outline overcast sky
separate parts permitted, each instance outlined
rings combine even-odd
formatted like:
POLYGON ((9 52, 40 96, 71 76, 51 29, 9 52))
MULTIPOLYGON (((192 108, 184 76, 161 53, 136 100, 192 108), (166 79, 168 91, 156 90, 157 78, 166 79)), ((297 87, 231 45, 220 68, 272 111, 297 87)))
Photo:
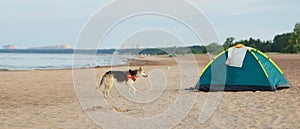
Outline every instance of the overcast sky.
MULTIPOLYGON (((0 46, 8 44, 13 44, 20 48, 66 44, 74 46, 82 29, 91 17, 102 8, 111 2, 110 0, 0 0, 0 46)), ((243 39, 248 39, 249 37, 258 38, 265 40, 272 40, 275 35, 287 32, 291 32, 296 22, 300 22, 300 0, 214 0, 188 0, 201 10, 207 17, 215 29, 222 43, 226 37, 233 36, 238 40, 243 39)), ((114 48, 121 40, 117 42, 113 42, 103 47, 105 48, 114 48)), ((136 21, 132 21, 125 24, 126 27, 137 26, 136 21)), ((157 20, 156 23, 164 22, 162 18, 152 17, 151 21, 157 20)), ((192 46, 193 45, 197 44, 195 40, 190 40, 192 46)), ((169 24, 175 28, 177 28, 178 24, 169 24)), ((138 39, 142 40, 141 35, 138 39)), ((165 5, 156 5, 159 6, 167 6, 165 5)), ((134 41, 132 37, 130 41, 134 41)), ((149 19, 149 17, 144 19, 142 20, 149 19)), ((149 35, 150 33, 144 33, 149 35)))

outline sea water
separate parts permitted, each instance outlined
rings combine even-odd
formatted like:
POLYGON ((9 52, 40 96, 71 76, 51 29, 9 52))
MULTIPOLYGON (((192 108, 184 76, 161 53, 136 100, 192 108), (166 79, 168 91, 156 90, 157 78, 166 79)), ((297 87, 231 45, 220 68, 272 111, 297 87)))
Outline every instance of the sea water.
POLYGON ((58 69, 79 68, 88 68, 98 66, 108 66, 125 64, 127 60, 125 59, 132 57, 129 55, 120 55, 104 54, 100 55, 80 54, 76 54, 76 62, 81 62, 79 63, 73 63, 74 57, 74 55, 69 53, 70 54, 53 54, 31 53, 0 53, 0 69, 5 70, 26 70, 47 69, 58 69))

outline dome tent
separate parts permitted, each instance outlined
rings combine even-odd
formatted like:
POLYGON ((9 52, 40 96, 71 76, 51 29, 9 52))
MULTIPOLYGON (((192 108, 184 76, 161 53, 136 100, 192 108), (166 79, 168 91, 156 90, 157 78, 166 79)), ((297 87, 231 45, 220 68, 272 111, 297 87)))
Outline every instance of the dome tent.
POLYGON ((258 50, 253 48, 244 46, 240 44, 222 52, 213 59, 204 69, 200 75, 200 79, 196 85, 195 89, 199 90, 208 91, 250 91, 263 90, 274 91, 280 88, 286 88, 290 87, 287 81, 279 67, 265 54, 258 50), (232 65, 227 62, 233 61, 234 57, 237 57, 232 65), (241 52, 235 52, 239 50, 241 52), (244 48, 244 53, 242 52, 244 48))

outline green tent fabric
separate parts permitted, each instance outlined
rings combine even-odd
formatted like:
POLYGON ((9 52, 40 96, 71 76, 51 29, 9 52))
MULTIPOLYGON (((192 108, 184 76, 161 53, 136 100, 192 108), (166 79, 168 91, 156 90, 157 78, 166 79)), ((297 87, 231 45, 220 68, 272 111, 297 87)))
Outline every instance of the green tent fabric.
POLYGON ((241 68, 237 67, 227 66, 225 63, 228 57, 228 50, 224 51, 217 56, 205 68, 200 75, 200 78, 195 88, 199 90, 208 91, 254 91, 258 90, 269 91, 274 91, 280 88, 286 88, 290 87, 287 81, 279 67, 266 55, 260 51, 251 47, 247 47, 247 51, 243 62, 243 66, 241 68))

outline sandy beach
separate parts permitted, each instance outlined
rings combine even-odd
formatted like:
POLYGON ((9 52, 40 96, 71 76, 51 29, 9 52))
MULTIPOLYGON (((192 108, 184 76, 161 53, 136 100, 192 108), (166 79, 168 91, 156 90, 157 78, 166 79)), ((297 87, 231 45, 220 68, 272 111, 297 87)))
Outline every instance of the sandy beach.
MULTIPOLYGON (((263 92, 259 91, 255 92, 221 92, 222 96, 215 111, 209 119, 203 123, 199 123, 199 114, 202 110, 209 93, 205 92, 194 92, 183 89, 193 87, 199 76, 199 74, 209 61, 208 55, 196 55, 196 62, 193 61, 194 57, 190 55, 179 56, 174 59, 167 56, 154 56, 136 57, 136 59, 129 62, 129 67, 133 69, 142 66, 149 75, 149 77, 138 80, 134 85, 140 93, 147 91, 152 80, 155 80, 153 84, 158 86, 163 83, 163 91, 156 100, 149 103, 137 103, 131 102, 120 94, 116 88, 112 89, 111 94, 112 98, 106 100, 110 106, 86 109, 82 108, 76 95, 72 76, 73 70, 41 70, 19 71, 0 71, 0 128, 7 129, 25 129, 45 129, 52 128, 57 129, 64 128, 68 129, 79 128, 85 129, 92 128, 101 128, 89 118, 85 112, 92 111, 102 112, 107 110, 111 110, 127 116, 138 118, 145 118, 162 113, 169 108, 172 103, 182 94, 197 95, 195 103, 192 108, 188 113, 174 128, 178 129, 201 128, 300 128, 300 83, 299 79, 300 75, 300 55, 286 54, 270 54, 269 56, 274 60, 281 69, 292 87, 288 89, 278 90, 275 92, 263 92), (187 69, 179 69, 182 65, 187 69), (195 63, 198 69, 194 70, 195 63)), ((101 67, 95 69, 96 80, 100 80, 101 76, 111 67, 101 67)), ((124 70, 128 68, 127 66, 117 66, 112 69, 124 70)), ((98 92, 95 87, 93 92, 98 92)), ((98 97, 103 97, 101 92, 98 97)), ((80 71, 83 69, 77 69, 74 71, 80 71)), ((123 86, 116 85, 118 88, 123 86)))

